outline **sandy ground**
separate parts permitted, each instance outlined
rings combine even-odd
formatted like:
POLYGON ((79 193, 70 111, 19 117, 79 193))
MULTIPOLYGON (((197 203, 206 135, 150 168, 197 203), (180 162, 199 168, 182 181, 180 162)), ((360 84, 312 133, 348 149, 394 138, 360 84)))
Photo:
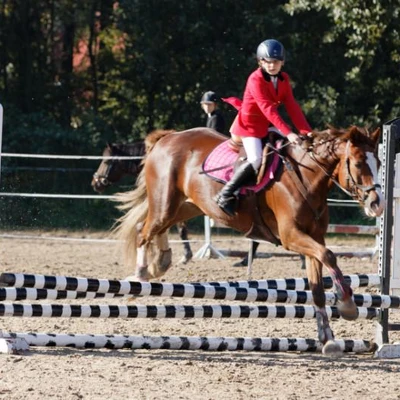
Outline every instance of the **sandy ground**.
MULTIPOLYGON (((91 350, 32 348, 27 355, 0 355, 0 399, 64 399, 184 399, 199 400, 216 399, 220 400, 253 399, 400 399, 400 360, 376 360, 369 354, 364 355, 346 354, 340 359, 325 358, 321 354, 175 351, 169 350, 91 350)), ((207 320, 149 319, 86 319, 24 318, 0 318, 0 329, 13 332, 30 332, 155 335, 285 337, 316 338, 316 322, 312 320, 266 319, 211 319, 207 320)), ((0 271, 34 273, 116 279, 124 278, 128 274, 122 265, 118 245, 113 242, 95 242, 39 240, 7 238, 0 238, 0 271)), ((246 268, 232 267, 233 258, 220 259, 198 259, 187 265, 175 265, 165 276, 164 281, 179 282, 246 279, 246 268)), ((305 276, 298 257, 273 257, 268 259, 256 259, 253 268, 253 279, 298 277, 305 276)), ((349 322, 338 320, 331 323, 337 338, 373 340, 375 333, 375 321, 359 321, 349 322)), ((339 258, 339 264, 345 274, 377 272, 377 259, 361 259, 339 258)), ((143 298, 135 300, 139 304, 216 304, 213 300, 143 298)), ((331 246, 356 246, 360 249, 375 246, 374 238, 354 239, 345 238, 328 240, 331 246)), ((224 241, 214 243, 216 248, 247 250, 247 242, 230 237, 223 237, 224 241)), ((90 300, 90 304, 127 304, 125 299, 90 300)), ((173 243, 174 262, 180 258, 180 244, 173 243)), ((90 238, 105 236, 101 234, 79 234, 74 236, 90 238)), ((272 245, 262 244, 259 251, 274 250, 272 245)), ((202 246, 201 240, 193 243, 194 252, 202 246)), ((50 235, 62 236, 66 233, 55 232, 50 235)), ((89 301, 74 301, 80 305, 89 301)))

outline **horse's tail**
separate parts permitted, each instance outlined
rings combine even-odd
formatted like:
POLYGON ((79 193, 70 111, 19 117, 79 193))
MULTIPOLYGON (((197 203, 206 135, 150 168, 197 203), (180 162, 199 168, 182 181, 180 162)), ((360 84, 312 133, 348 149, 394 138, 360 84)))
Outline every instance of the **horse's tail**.
POLYGON ((113 231, 117 238, 122 242, 123 250, 123 257, 125 265, 130 268, 136 265, 136 246, 139 224, 145 221, 148 211, 148 203, 146 185, 144 177, 144 170, 142 170, 139 175, 137 181, 137 187, 131 191, 123 193, 117 193, 114 200, 121 204, 116 207, 122 211, 127 211, 124 215, 117 220, 116 225, 113 231))
POLYGON ((145 149, 146 155, 150 153, 156 143, 163 137, 175 132, 175 130, 166 130, 158 129, 151 132, 146 136, 145 141, 145 149))
MULTIPOLYGON (((123 193, 117 193, 114 200, 120 204, 116 207, 121 211, 125 211, 125 214, 117 220, 116 225, 113 231, 116 236, 123 244, 123 256, 126 267, 134 267, 136 262, 137 236, 142 224, 146 219, 148 211, 148 204, 147 191, 144 171, 144 167, 139 174, 136 183, 136 189, 123 193)), ((163 137, 176 131, 170 130, 155 130, 146 136, 145 141, 145 159, 142 161, 144 165, 146 161, 146 156, 150 153, 156 143, 163 137)))

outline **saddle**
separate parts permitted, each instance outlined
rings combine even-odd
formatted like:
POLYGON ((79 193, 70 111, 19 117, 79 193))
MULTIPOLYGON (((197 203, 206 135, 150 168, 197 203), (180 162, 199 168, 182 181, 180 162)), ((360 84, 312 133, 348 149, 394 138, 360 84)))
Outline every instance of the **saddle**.
MULTIPOLYGON (((246 154, 242 144, 229 139, 217 146, 207 157, 202 165, 202 173, 214 180, 224 184, 231 179, 237 167, 246 160, 246 154)), ((267 189, 271 185, 281 169, 282 163, 280 152, 283 142, 283 137, 274 131, 270 131, 266 138, 263 139, 263 154, 261 166, 257 174, 257 180, 255 185, 251 186, 244 186, 239 193, 243 194, 249 191, 257 193, 263 189, 267 189)))

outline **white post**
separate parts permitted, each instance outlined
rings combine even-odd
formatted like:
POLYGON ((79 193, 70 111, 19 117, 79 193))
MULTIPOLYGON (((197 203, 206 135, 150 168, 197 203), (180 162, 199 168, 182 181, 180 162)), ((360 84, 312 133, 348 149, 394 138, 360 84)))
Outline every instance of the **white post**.
POLYGON ((254 245, 253 240, 249 240, 249 250, 248 255, 247 272, 247 276, 248 280, 251 280, 252 278, 252 273, 253 255, 253 247, 254 245))
POLYGON ((1 162, 2 144, 2 136, 3 118, 3 108, 1 104, 0 105, 0 184, 1 182, 1 162))
MULTIPOLYGON (((400 153, 396 154, 395 169, 395 175, 393 193, 393 231, 392 256, 392 261, 390 279, 390 294, 396 296, 400 295, 400 254, 398 250, 400 247, 400 153)), ((375 358, 386 359, 396 359, 400 358, 400 342, 396 342, 392 344, 386 343, 380 345, 374 356, 375 358)), ((382 324, 377 324, 377 341, 378 345, 383 333, 384 328, 382 324)))
POLYGON ((391 282, 390 286, 392 295, 400 295, 400 254, 398 250, 400 249, 400 153, 396 155, 395 181, 393 193, 394 207, 393 212, 394 216, 393 221, 394 221, 393 234, 393 249, 392 254, 393 260, 392 265, 391 282))
POLYGON ((206 257, 211 258, 211 257, 224 259, 225 257, 222 253, 213 247, 211 241, 211 224, 209 216, 205 216, 204 219, 205 240, 205 244, 198 250, 194 256, 195 259, 197 259, 206 257))

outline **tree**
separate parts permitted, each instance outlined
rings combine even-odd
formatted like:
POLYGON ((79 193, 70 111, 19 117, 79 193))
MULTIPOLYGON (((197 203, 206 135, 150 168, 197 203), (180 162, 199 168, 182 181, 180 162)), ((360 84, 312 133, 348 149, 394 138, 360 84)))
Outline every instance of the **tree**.
POLYGON ((305 18, 316 11, 321 14, 325 14, 329 19, 330 23, 320 27, 321 44, 325 47, 332 45, 341 50, 342 55, 332 54, 331 59, 335 65, 340 67, 336 73, 336 79, 342 79, 342 85, 338 81, 335 85, 336 90, 339 94, 337 115, 348 124, 352 123, 361 124, 371 123, 377 125, 399 114, 400 110, 400 81, 392 76, 398 75, 398 64, 400 60, 400 34, 398 20, 400 9, 400 2, 393 0, 386 0, 377 2, 373 0, 358 0, 354 1, 338 0, 331 1, 323 0, 304 0, 298 1, 292 0, 285 6, 289 13, 294 16, 298 14, 305 18))

